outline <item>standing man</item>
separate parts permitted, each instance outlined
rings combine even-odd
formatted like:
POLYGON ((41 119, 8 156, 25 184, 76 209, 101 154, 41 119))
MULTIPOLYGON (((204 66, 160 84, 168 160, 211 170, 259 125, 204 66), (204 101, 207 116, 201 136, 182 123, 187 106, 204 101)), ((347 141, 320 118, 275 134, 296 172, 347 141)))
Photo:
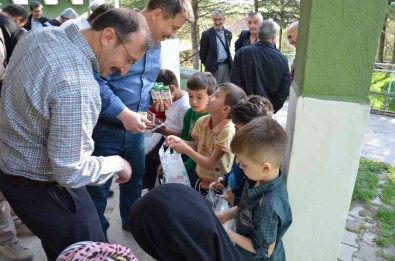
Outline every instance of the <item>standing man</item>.
POLYGON ((262 96, 270 100, 276 113, 281 108, 289 94, 290 84, 290 76, 287 58, 277 50, 274 46, 276 42, 276 38, 279 28, 278 24, 271 20, 263 20, 258 31, 258 40, 255 44, 241 48, 236 54, 231 73, 231 82, 239 86, 249 95, 254 94, 262 96))
POLYGON ((46 26, 46 24, 45 24, 48 20, 47 18, 42 16, 42 4, 36 1, 33 1, 29 3, 29 6, 31 14, 29 15, 28 20, 24 27, 28 31, 46 26))
MULTIPOLYGON (((147 112, 151 98, 150 91, 157 78, 160 68, 161 41, 174 36, 187 20, 192 21, 193 17, 192 8, 188 0, 149 0, 141 14, 145 17, 156 45, 146 52, 145 56, 140 60, 123 76, 116 72, 107 78, 96 77, 101 88, 102 110, 97 124, 93 132, 93 138, 95 145, 94 155, 98 156, 119 155, 126 159, 133 167, 133 175, 130 181, 120 185, 120 213, 123 230, 129 231, 128 218, 128 212, 132 204, 141 197, 142 187, 142 181, 145 171, 144 137, 143 133, 149 121, 138 112, 147 112)), ((111 184, 111 178, 102 186, 98 187, 88 186, 88 190, 95 205, 101 222, 105 237, 110 224, 104 216, 111 184)))
POLYGON ((211 72, 215 77, 218 83, 229 82, 230 72, 232 64, 232 59, 230 51, 230 47, 232 38, 232 33, 228 30, 224 28, 225 16, 223 10, 214 10, 212 13, 212 18, 214 23, 213 27, 203 32, 201 37, 200 44, 200 49, 199 56, 202 63, 205 67, 205 71, 211 72))
POLYGON ((60 15, 60 16, 54 19, 50 20, 46 22, 46 26, 59 26, 66 22, 67 21, 73 19, 77 19, 78 17, 78 13, 72 8, 66 8, 60 15))
POLYGON ((118 156, 100 157, 91 156, 94 145, 91 135, 100 113, 101 103, 98 84, 93 75, 96 71, 105 78, 114 72, 126 74, 132 65, 143 56, 148 45, 149 29, 143 17, 134 11, 123 9, 112 9, 95 19, 91 29, 79 31, 76 25, 72 25, 64 29, 38 30, 27 34, 17 45, 7 69, 0 104, 0 189, 16 213, 40 240, 49 260, 54 260, 67 246, 80 241, 92 241, 105 242, 97 214, 85 186, 89 185, 102 185, 116 173, 118 183, 128 182, 131 175, 131 167, 127 161, 118 156), (34 56, 40 59, 27 59, 34 56))
MULTIPOLYGON (((290 44, 296 47, 297 43, 298 24, 298 21, 295 21, 288 27, 287 32, 287 38, 290 44)), ((294 78, 295 60, 294 58, 292 65, 291 66, 291 73, 290 78, 291 76, 291 82, 292 82, 294 78)))

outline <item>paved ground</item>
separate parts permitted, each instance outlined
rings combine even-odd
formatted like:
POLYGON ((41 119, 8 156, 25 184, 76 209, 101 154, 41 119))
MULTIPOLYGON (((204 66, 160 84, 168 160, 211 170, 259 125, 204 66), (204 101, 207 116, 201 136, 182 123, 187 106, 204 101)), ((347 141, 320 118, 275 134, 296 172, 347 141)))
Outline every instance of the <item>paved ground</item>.
MULTIPOLYGON (((371 159, 382 161, 395 166, 395 118, 371 114, 362 150, 362 156, 371 159)), ((345 230, 339 254, 338 260, 347 261, 364 261, 381 260, 374 256, 377 249, 372 240, 375 236, 368 234, 361 236, 345 230)), ((110 220, 111 226, 109 232, 109 240, 130 247, 139 260, 148 261, 154 260, 141 250, 134 240, 131 234, 126 232, 122 231, 119 215, 118 206, 118 188, 114 186, 115 196, 109 200, 106 215, 110 220)), ((39 239, 35 237, 21 239, 22 243, 34 251, 35 255, 35 261, 46 261, 45 255, 41 247, 39 239)), ((368 227, 371 224, 358 214, 361 209, 356 208, 350 211, 347 225, 351 226, 361 222, 366 222, 368 227)), ((283 109, 276 114, 275 118, 285 127, 288 104, 286 104, 283 109)), ((388 255, 395 255, 395 249, 386 249, 388 255)))

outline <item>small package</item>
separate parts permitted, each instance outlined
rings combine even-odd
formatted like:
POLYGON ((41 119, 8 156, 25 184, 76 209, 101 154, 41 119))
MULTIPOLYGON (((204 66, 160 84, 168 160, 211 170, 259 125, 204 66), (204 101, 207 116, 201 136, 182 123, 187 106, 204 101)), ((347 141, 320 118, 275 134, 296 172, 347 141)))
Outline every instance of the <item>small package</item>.
POLYGON ((172 105, 172 98, 169 86, 164 86, 162 87, 161 88, 161 93, 160 91, 161 97, 163 102, 167 102, 167 104, 172 105))
POLYGON ((156 82, 151 90, 151 92, 152 102, 154 106, 158 103, 162 102, 161 93, 161 88, 163 87, 163 83, 162 83, 156 82))

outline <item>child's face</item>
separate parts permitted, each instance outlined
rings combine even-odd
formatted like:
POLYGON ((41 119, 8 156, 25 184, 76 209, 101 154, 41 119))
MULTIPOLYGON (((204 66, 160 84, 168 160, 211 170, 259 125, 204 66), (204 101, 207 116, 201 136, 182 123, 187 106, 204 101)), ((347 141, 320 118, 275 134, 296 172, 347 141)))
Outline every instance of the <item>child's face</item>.
POLYGON ((258 181, 263 179, 263 164, 257 164, 246 157, 245 155, 241 154, 236 154, 237 158, 239 161, 239 167, 244 170, 243 171, 248 178, 255 181, 258 181))
POLYGON ((217 91, 209 97, 209 101, 207 107, 207 111, 211 114, 219 113, 223 111, 226 107, 225 102, 226 94, 223 90, 219 89, 217 91))
POLYGON ((207 102, 208 104, 209 97, 206 90, 205 89, 199 90, 192 90, 188 89, 189 101, 191 107, 193 111, 200 113, 202 113, 206 112, 207 102))

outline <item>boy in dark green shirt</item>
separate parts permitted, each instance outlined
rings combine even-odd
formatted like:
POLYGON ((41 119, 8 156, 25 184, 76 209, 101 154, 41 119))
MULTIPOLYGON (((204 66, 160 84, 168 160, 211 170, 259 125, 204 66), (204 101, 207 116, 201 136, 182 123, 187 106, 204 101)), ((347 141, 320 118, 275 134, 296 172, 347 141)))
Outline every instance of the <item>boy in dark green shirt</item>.
MULTIPOLYGON (((199 118, 208 114, 206 110, 207 104, 210 96, 215 92, 217 83, 215 77, 211 73, 207 72, 196 72, 187 82, 187 89, 189 97, 189 101, 191 108, 186 111, 183 122, 183 127, 181 135, 181 139, 187 141, 194 141, 191 135, 193 129, 196 122, 199 118)), ((191 172, 195 169, 196 165, 194 161, 184 154, 182 154, 187 173, 191 172)))

